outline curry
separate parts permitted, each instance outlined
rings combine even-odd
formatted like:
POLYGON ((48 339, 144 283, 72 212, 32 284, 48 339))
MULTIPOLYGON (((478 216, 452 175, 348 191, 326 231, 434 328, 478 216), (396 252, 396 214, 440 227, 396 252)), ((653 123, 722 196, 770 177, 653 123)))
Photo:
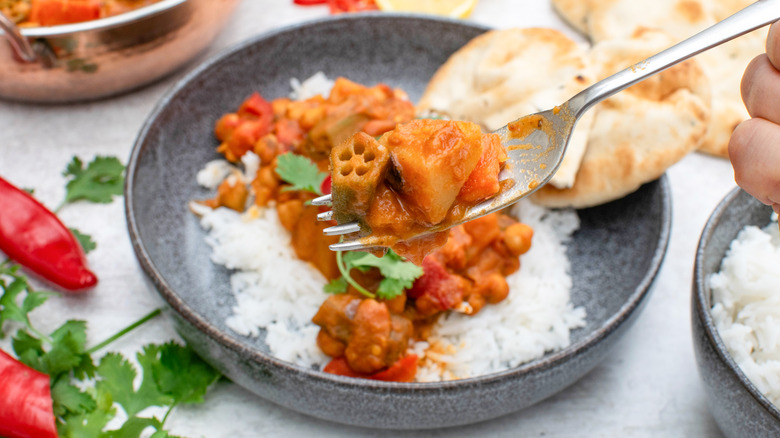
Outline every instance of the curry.
POLYGON ((327 247, 339 238, 324 236, 322 230, 336 223, 332 221, 318 222, 315 217, 326 208, 311 205, 310 200, 331 190, 346 214, 403 243, 404 233, 420 223, 438 223, 457 213, 458 209, 493 195, 498 189, 497 177, 505 153, 493 134, 483 134, 475 124, 438 120, 416 119, 414 106, 403 91, 380 84, 370 88, 339 77, 328 97, 319 96, 299 101, 283 98, 267 101, 256 92, 242 103, 236 112, 225 114, 216 123, 214 131, 220 143, 217 149, 229 161, 237 162, 250 152, 258 156, 260 164, 249 188, 236 177, 227 177, 218 188, 215 198, 201 202, 213 208, 225 207, 240 211, 256 207, 275 208, 281 224, 291 235, 291 243, 297 256, 315 266, 330 282, 325 291, 331 292, 311 320, 321 328, 316 340, 320 349, 333 359, 323 369, 335 374, 383 380, 411 381, 416 373, 416 357, 408 353, 410 341, 425 339, 437 318, 446 312, 478 313, 484 306, 502 301, 510 291, 505 277, 520 269, 519 256, 530 249, 533 229, 504 214, 495 213, 439 233, 435 239, 439 248, 419 260, 419 268, 392 251, 380 258, 363 253, 336 254, 327 247), (418 275, 390 281, 382 267, 388 265, 418 275), (357 263, 360 258, 368 257, 371 263, 357 263), (397 292, 387 293, 388 283, 397 292))

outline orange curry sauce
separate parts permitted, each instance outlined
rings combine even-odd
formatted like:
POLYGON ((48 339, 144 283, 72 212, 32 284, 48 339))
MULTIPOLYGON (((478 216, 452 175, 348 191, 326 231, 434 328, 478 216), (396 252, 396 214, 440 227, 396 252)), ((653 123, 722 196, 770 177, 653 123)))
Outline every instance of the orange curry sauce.
MULTIPOLYGON (((321 231, 336 222, 317 222, 316 215, 325 209, 307 203, 318 195, 307 191, 284 191, 286 184, 275 171, 279 155, 291 152, 308 158, 325 172, 333 159, 333 189, 351 198, 338 205, 379 232, 402 237, 413 227, 447 220, 461 207, 489 197, 497 191, 497 175, 505 155, 497 139, 470 123, 414 119, 414 106, 403 92, 381 84, 369 88, 339 77, 328 97, 318 96, 299 102, 284 98, 268 102, 257 93, 248 98, 235 113, 226 114, 216 123, 215 132, 221 143, 217 150, 231 161, 237 161, 250 150, 260 157, 261 165, 251 185, 255 205, 276 208, 281 223, 292 235, 291 243, 298 257, 313 264, 329 280, 341 277, 335 254, 327 248, 338 239, 324 236, 321 231)), ((324 369, 335 374, 383 380, 413 381, 418 359, 407 352, 411 340, 426 339, 439 314, 452 310, 474 315, 486 304, 501 302, 510 291, 505 277, 519 269, 519 257, 531 247, 532 229, 503 214, 495 213, 441 233, 436 242, 440 247, 420 261, 424 272, 404 294, 392 299, 366 298, 350 285, 344 294, 329 295, 312 320, 321 328, 316 342, 323 352, 334 358, 324 369)), ((245 186, 229 178, 222 183, 215 198, 204 203, 212 207, 225 206, 243 212, 250 195, 245 186)), ((382 277, 378 269, 351 269, 351 277, 369 291, 376 292, 382 277)))

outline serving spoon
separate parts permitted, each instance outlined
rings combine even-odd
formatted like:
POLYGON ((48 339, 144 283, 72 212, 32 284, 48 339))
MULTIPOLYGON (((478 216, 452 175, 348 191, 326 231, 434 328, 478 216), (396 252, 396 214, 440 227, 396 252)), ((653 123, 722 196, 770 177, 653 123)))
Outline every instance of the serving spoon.
MULTIPOLYGON (((495 131, 506 150, 508 158, 499 176, 500 181, 510 180, 509 184, 503 182, 497 195, 469 208, 458 220, 432 226, 412 238, 444 230, 502 209, 533 193, 549 181, 559 168, 575 125, 581 116, 593 106, 616 93, 694 56, 780 19, 780 0, 759 0, 740 11, 691 37, 665 50, 612 75, 590 86, 555 108, 523 117, 495 131)), ((372 235, 360 236, 361 227, 356 221, 323 229, 324 235, 352 235, 350 239, 329 246, 334 251, 375 249, 383 247, 385 237, 372 235)), ((313 205, 329 205, 333 201, 330 194, 312 200, 313 205)), ((319 214, 318 220, 332 220, 333 210, 319 214)))

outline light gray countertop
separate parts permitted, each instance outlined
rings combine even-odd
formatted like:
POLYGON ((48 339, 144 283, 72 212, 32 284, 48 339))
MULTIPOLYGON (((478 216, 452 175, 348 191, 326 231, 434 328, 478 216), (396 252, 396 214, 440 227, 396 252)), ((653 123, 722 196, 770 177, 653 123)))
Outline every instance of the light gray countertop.
MULTIPOLYGON (((221 383, 208 394, 205 405, 176 409, 167 423, 174 434, 192 437, 315 436, 472 436, 575 437, 719 437, 717 426, 707 408, 693 353, 690 325, 690 293, 695 250, 701 230, 716 204, 735 186, 728 161, 694 153, 668 170, 673 196, 673 222, 668 253, 640 319, 599 367, 564 391, 524 411, 481 424, 439 431, 401 433, 348 427, 304 416, 259 398, 233 384, 221 383)), ((0 121, 3 135, 0 144, 0 175, 20 187, 34 188, 39 199, 52 208, 64 197, 64 178, 61 174, 73 154, 88 162, 96 155, 116 155, 125 163, 138 130, 160 97, 183 75, 183 71, 156 84, 122 96, 86 104, 44 106, 0 102, 0 121)), ((70 317, 89 321, 90 335, 95 341, 116 331, 163 303, 161 299, 146 287, 126 233, 122 199, 108 205, 78 204, 62 209, 61 218, 67 224, 92 235, 99 247, 88 256, 90 264, 101 280, 97 288, 85 294, 53 299, 32 314, 37 325, 44 329, 54 328, 70 317)), ((228 27, 199 62, 223 48, 279 26, 327 16, 327 7, 295 7, 290 0, 244 0, 228 27)), ((552 11, 547 1, 481 0, 468 20, 495 27, 555 27, 579 39, 552 11)), ((130 357, 145 343, 166 341, 176 336, 166 319, 159 318, 112 346, 130 357)), ((9 348, 7 339, 0 347, 9 348)))

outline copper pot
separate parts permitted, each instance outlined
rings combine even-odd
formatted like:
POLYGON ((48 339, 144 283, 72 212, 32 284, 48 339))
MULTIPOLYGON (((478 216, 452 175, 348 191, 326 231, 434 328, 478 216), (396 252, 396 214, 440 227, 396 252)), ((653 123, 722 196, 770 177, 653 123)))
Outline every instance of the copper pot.
POLYGON ((224 25, 240 0, 164 0, 144 8, 107 18, 75 24, 32 28, 18 28, 0 13, 0 40, 0 98, 36 102, 68 102, 101 98, 133 89, 158 79, 182 66, 206 48, 224 25))

